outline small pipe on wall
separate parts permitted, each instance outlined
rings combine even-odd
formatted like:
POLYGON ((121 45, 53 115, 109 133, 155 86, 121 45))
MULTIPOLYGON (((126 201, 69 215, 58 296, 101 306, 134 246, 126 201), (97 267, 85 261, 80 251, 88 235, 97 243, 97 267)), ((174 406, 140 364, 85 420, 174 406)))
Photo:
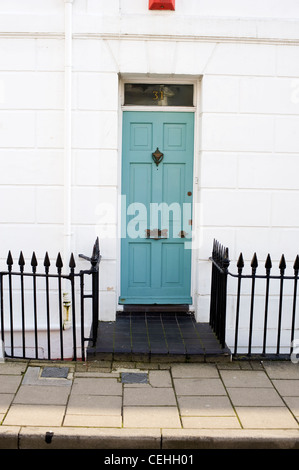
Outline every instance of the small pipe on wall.
POLYGON ((65 0, 65 86, 64 111, 64 256, 65 264, 68 265, 68 261, 71 253, 72 231, 71 223, 72 207, 72 12, 73 0, 65 0))
MULTIPOLYGON (((64 96, 64 265, 67 267, 72 249, 72 224, 71 220, 72 214, 72 12, 73 0, 64 0, 65 4, 65 54, 64 81, 65 85, 64 96)), ((68 329, 71 325, 70 318, 71 301, 69 291, 69 282, 65 280, 63 299, 63 312, 64 318, 63 325, 64 329, 68 329)))

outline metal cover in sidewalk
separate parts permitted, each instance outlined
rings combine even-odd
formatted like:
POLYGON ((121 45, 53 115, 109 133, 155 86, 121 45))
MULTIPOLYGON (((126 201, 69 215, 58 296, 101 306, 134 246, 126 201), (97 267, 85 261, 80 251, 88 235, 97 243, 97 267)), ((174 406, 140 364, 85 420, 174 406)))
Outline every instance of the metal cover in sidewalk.
POLYGON ((148 380, 147 373, 122 373, 121 376, 121 382, 127 384, 149 383, 148 382, 148 380))
POLYGON ((69 368, 65 367, 44 367, 44 368, 41 374, 41 377, 54 378, 68 378, 69 368))

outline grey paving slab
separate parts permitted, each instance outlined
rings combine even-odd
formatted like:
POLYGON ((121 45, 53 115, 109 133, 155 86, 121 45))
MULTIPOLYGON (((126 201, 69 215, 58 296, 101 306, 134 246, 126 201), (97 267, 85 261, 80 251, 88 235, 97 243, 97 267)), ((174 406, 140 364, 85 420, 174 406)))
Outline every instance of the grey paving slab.
POLYGON ((26 370, 28 363, 26 362, 3 362, 5 363, 0 363, 0 375, 4 374, 5 375, 19 375, 23 374, 26 370))
POLYGON ((22 382, 25 385, 29 385, 44 386, 48 387, 49 385, 53 386, 62 387, 71 387, 72 383, 72 378, 57 378, 43 377, 41 376, 43 368, 39 367, 31 367, 30 365, 27 369, 22 382))
POLYGON ((13 404, 10 408, 5 418, 3 423, 4 425, 35 426, 61 426, 65 410, 65 406, 51 405, 31 405, 13 404))
POLYGON ((15 393, 17 390, 21 382, 22 378, 21 376, 15 375, 2 375, 0 381, 0 393, 15 393))
POLYGON ((68 426, 91 427, 101 427, 122 428, 122 416, 112 415, 108 416, 102 415, 78 415, 66 414, 64 421, 64 426, 68 426))
POLYGON ((153 370, 149 371, 149 382, 152 387, 172 387, 172 382, 170 372, 167 370, 153 370))
POLYGON ((120 373, 108 372, 88 371, 79 371, 74 373, 74 377, 83 378, 118 378, 120 377, 120 373))
POLYGON ((273 380, 273 383, 277 390, 283 397, 290 396, 295 396, 299 397, 299 380, 295 380, 291 379, 287 380, 281 379, 283 380, 275 380, 277 379, 273 380))
POLYGON ((37 404, 46 405, 64 405, 67 403, 70 392, 69 387, 45 386, 40 387, 39 385, 21 385, 12 403, 19 404, 32 404, 39 405, 37 404))
POLYGON ((131 388, 124 390, 124 405, 127 406, 176 406, 176 400, 174 392, 172 388, 131 388))
POLYGON ((171 406, 158 407, 150 406, 137 407, 135 406, 125 406, 123 410, 123 424, 125 428, 166 428, 164 427, 172 428, 181 428, 181 423, 177 407, 171 406))
POLYGON ((97 395, 122 395, 122 384, 115 378, 75 378, 73 384, 72 390, 72 394, 81 394, 86 395, 84 394, 97 395))
POLYGON ((264 361, 263 366, 268 375, 270 379, 299 379, 299 364, 295 364, 291 362, 269 361, 264 361))
POLYGON ((216 378, 204 378, 200 379, 196 378, 187 378, 185 379, 174 379, 174 384, 175 390, 177 395, 210 395, 208 396, 217 395, 226 395, 226 392, 221 380, 216 378))
POLYGON ((245 428, 264 429, 299 429, 297 421, 286 407, 236 407, 236 411, 243 427, 245 428))
POLYGON ((234 410, 228 397, 224 396, 178 396, 178 403, 181 416, 204 416, 208 417, 215 416, 235 416, 234 410))
POLYGON ((253 387, 257 388, 262 387, 272 387, 272 384, 266 373, 262 371, 247 371, 241 370, 235 371, 223 370, 219 372, 226 387, 253 387))
POLYGON ((215 416, 203 417, 204 416, 198 417, 192 417, 182 417, 183 428, 188 429, 188 428, 195 429, 193 428, 204 429, 241 429, 240 422, 236 416, 232 417, 215 416))
POLYGON ((174 378, 218 378, 219 376, 218 371, 215 364, 198 364, 194 363, 194 364, 179 364, 171 366, 171 373, 174 378))
POLYGON ((227 388, 228 394, 234 406, 269 406, 273 407, 277 406, 279 407, 284 406, 284 402, 277 392, 273 389, 267 388, 242 388, 227 388))
POLYGON ((122 401, 122 396, 108 396, 86 395, 71 395, 67 407, 66 413, 74 415, 100 415, 104 416, 121 415, 122 401))
POLYGON ((7 411, 10 405, 14 398, 14 394, 10 394, 2 393, 0 395, 0 414, 4 415, 7 411))
POLYGON ((284 401, 288 407, 295 416, 297 419, 299 416, 299 397, 290 397, 286 396, 288 397, 284 397, 284 401))

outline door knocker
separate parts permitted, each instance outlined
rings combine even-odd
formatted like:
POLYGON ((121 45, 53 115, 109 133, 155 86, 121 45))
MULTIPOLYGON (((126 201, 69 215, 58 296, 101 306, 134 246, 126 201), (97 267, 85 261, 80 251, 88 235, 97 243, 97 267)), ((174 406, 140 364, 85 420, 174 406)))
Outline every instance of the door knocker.
POLYGON ((156 151, 153 154, 152 152, 152 157, 154 161, 155 162, 157 167, 158 167, 158 166, 162 161, 164 157, 164 154, 160 152, 159 148, 157 147, 156 151))

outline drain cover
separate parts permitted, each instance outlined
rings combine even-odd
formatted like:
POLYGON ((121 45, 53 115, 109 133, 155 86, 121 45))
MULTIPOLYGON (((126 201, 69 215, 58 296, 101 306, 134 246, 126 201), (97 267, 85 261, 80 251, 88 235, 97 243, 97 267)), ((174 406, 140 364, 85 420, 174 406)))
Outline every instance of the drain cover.
POLYGON ((124 383, 129 384, 148 383, 147 373, 122 373, 121 376, 121 382, 124 383))
POLYGON ((58 368, 60 367, 44 367, 44 368, 41 374, 41 377, 54 378, 67 378, 68 376, 69 368, 64 367, 58 368))

